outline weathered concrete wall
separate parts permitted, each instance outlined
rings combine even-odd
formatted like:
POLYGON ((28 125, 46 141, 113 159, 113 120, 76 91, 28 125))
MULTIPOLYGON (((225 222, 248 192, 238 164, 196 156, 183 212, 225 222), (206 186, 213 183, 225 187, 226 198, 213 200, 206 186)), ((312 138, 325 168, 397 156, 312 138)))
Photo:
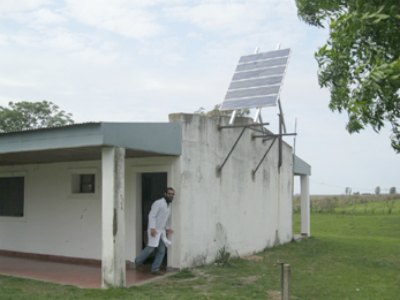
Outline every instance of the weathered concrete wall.
POLYGON ((81 162, 79 163, 63 163, 28 165, 0 168, 0 176, 6 177, 11 176, 25 176, 24 201, 24 218, 14 218, 0 217, 0 249, 7 250, 41 254, 48 254, 75 257, 101 259, 101 169, 100 162, 81 162), (82 173, 96 173, 96 185, 95 194, 73 194, 71 190, 71 175, 82 173))
MULTIPOLYGON (((243 255, 253 253, 274 245, 289 242, 292 238, 292 213, 293 165, 291 148, 287 144, 283 143, 283 165, 278 170, 278 145, 277 141, 253 178, 252 172, 264 154, 270 143, 251 139, 251 132, 248 128, 218 177, 216 167, 223 161, 240 133, 241 128, 217 130, 218 124, 227 125, 228 119, 210 118, 197 115, 174 114, 170 116, 170 121, 182 123, 183 137, 183 152, 176 167, 180 169, 179 188, 180 201, 175 206, 174 216, 178 227, 175 238, 179 240, 180 256, 173 261, 176 267, 186 267, 210 262, 215 259, 219 250, 223 247, 234 255, 243 255)), ((237 119, 237 121, 247 123, 250 119, 237 119)))
MULTIPOLYGON (((59 163, 0 167, 0 177, 24 176, 24 217, 20 218, 10 217, 0 217, 0 250, 5 250, 21 252, 93 259, 101 260, 102 234, 102 198, 101 161, 88 161, 86 162, 59 163), (84 173, 94 173, 96 177, 96 186, 94 194, 72 194, 71 189, 71 178, 73 174, 82 174, 84 173)), ((125 255, 127 260, 133 260, 141 246, 141 193, 140 174, 147 172, 168 172, 168 184, 174 186, 172 163, 178 159, 174 157, 152 157, 150 158, 134 158, 126 159, 125 166, 125 255)))

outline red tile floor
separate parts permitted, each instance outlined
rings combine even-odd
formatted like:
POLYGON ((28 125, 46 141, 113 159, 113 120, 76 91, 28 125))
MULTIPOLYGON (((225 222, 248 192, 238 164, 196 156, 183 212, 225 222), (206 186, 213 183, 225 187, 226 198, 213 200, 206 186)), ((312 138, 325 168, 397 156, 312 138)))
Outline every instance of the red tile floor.
MULTIPOLYGON (((0 255, 0 274, 43 281, 65 285, 72 285, 83 288, 101 288, 101 268, 96 266, 48 261, 26 258, 6 256, 0 255)), ((126 274, 126 281, 127 287, 133 286, 160 279, 166 276, 154 276, 148 271, 139 272, 135 270, 127 269, 126 274)), ((169 275, 171 273, 165 273, 169 275)))

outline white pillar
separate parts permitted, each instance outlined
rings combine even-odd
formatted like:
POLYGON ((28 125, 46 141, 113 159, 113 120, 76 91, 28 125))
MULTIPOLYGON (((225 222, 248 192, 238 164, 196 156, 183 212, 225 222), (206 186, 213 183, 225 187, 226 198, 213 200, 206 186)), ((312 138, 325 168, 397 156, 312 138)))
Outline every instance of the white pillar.
POLYGON ((125 247, 125 162, 125 148, 105 147, 102 150, 102 288, 115 287, 126 287, 125 247))
POLYGON ((309 176, 307 175, 303 175, 300 177, 301 183, 301 234, 306 236, 310 236, 310 205, 309 184, 309 176))

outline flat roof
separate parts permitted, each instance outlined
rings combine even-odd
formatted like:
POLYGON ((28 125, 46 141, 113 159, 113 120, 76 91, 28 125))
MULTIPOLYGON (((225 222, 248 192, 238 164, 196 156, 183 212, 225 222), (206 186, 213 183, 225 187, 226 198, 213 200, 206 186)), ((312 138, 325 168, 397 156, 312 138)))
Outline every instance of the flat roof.
POLYGON ((0 134, 0 165, 6 165, 36 163, 87 160, 97 160, 101 158, 101 148, 107 146, 126 148, 126 157, 161 156, 169 155, 176 156, 181 155, 182 134, 181 125, 177 123, 136 123, 94 122, 90 123, 75 124, 57 127, 53 127, 0 134))
POLYGON ((310 176, 311 174, 311 166, 303 160, 297 156, 295 154, 294 157, 294 175, 306 175, 310 176))

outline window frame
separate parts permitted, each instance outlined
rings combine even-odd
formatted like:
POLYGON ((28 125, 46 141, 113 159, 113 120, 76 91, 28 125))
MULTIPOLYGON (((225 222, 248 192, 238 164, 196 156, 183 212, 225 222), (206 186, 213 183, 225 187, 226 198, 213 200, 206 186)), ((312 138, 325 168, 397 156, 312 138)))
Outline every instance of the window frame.
POLYGON ((22 186, 23 190, 21 195, 22 197, 22 215, 0 215, 0 220, 11 220, 16 221, 25 220, 26 214, 26 178, 25 173, 16 173, 12 172, 14 173, 0 173, 0 179, 22 178, 22 186))
POLYGON ((68 185, 68 189, 67 194, 69 198, 83 199, 91 199, 99 197, 101 188, 100 184, 99 173, 98 168, 74 168, 69 170, 68 185), (81 192, 82 188, 81 185, 81 181, 82 175, 94 175, 94 192, 81 192))

